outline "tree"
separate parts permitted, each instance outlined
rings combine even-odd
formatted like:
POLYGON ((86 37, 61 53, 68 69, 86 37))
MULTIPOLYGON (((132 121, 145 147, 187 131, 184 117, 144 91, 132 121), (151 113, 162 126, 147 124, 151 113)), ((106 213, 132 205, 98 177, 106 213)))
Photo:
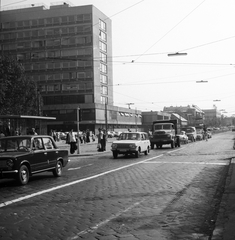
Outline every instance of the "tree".
POLYGON ((37 86, 35 82, 31 80, 25 75, 23 66, 17 61, 9 57, 5 57, 0 60, 0 115, 37 115, 37 105, 38 107, 37 101, 38 97, 37 96, 37 86))

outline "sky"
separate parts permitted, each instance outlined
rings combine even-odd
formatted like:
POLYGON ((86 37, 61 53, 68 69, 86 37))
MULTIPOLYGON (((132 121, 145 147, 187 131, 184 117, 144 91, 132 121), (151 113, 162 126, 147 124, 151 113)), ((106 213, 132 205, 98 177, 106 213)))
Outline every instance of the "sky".
MULTIPOLYGON (((70 0, 74 6, 93 5, 101 11, 112 20, 113 83, 114 101, 114 106, 129 107, 143 111, 162 111, 164 107, 195 105, 202 109, 211 109, 216 106, 225 116, 235 115, 235 29, 235 0, 229 0, 70 0), (181 56, 167 56, 176 52, 188 54, 181 56)), ((47 5, 61 1, 35 0, 1 0, 1 7, 12 7, 43 2, 47 5)))

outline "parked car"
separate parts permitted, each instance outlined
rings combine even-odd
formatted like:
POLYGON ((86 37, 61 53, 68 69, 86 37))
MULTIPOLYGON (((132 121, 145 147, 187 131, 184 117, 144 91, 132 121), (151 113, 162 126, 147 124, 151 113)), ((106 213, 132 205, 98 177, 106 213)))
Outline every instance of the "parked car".
POLYGON ((200 140, 199 141, 203 140, 203 131, 201 130, 197 130, 196 140, 200 140))
POLYGON ((195 127, 187 126, 189 127, 185 127, 181 129, 186 132, 186 136, 187 135, 189 140, 193 142, 197 141, 196 140, 197 134, 196 129, 195 127))
POLYGON ((209 129, 207 129, 207 134, 208 138, 212 138, 212 131, 209 129))
POLYGON ((119 137, 122 132, 120 131, 118 132, 114 132, 114 137, 119 137))
POLYGON ((24 135, 20 136, 13 136, 0 138, 0 178, 15 178, 22 185, 27 184, 30 176, 34 174, 46 171, 51 171, 55 177, 59 177, 62 175, 63 167, 65 167, 69 161, 68 156, 68 150, 63 150, 58 148, 54 140, 51 136, 43 135, 24 135))
POLYGON ((108 134, 108 138, 110 138, 114 137, 114 132, 112 131, 108 131, 107 134, 108 134))
POLYGON ((185 132, 186 131, 182 131, 178 134, 176 135, 179 136, 180 142, 183 143, 187 144, 188 142, 188 137, 185 132))
POLYGON ((111 146, 111 149, 113 153, 113 157, 116 159, 118 156, 118 154, 123 154, 127 155, 130 154, 134 154, 137 159, 141 153, 145 153, 147 156, 150 151, 150 142, 148 136, 149 135, 145 132, 125 132, 121 133, 118 139, 119 140, 114 141, 111 146))

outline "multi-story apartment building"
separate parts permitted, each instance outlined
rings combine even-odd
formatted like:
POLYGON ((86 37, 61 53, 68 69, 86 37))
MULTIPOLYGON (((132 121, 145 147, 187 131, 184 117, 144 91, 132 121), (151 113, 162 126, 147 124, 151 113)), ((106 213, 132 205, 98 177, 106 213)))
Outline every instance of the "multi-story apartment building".
POLYGON ((80 130, 88 129, 95 131, 100 127, 107 127, 112 130, 116 127, 125 128, 131 128, 141 124, 141 112, 136 110, 124 109, 120 112, 118 107, 113 106, 113 78, 112 55, 112 31, 111 20, 104 14, 92 5, 80 6, 70 6, 67 2, 49 6, 33 4, 27 7, 7 10, 2 10, 0 19, 1 25, 0 40, 1 54, 10 55, 16 58, 24 65, 26 74, 33 80, 37 82, 39 97, 43 99, 42 111, 44 116, 56 117, 56 120, 48 127, 51 129, 66 131, 77 128, 77 118, 80 117, 79 126, 80 130))

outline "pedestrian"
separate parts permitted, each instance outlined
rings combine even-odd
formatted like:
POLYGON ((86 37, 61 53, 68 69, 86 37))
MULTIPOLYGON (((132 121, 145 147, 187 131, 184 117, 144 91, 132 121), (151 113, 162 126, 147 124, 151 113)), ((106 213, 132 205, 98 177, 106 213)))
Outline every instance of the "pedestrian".
POLYGON ((36 131, 35 132, 35 128, 32 128, 31 134, 34 135, 38 135, 36 131))
POLYGON ((97 136, 98 138, 97 150, 99 151, 103 151, 103 135, 104 135, 102 130, 100 127, 98 130, 99 132, 97 136))
POLYGON ((0 133, 0 138, 5 137, 5 135, 2 130, 0 133))
POLYGON ((86 132, 84 130, 82 134, 83 142, 86 143, 86 132))
POLYGON ((74 133, 72 128, 71 130, 68 134, 68 141, 67 141, 70 145, 70 153, 73 154, 77 148, 76 143, 77 142, 75 132, 74 133))
POLYGON ((90 132, 88 128, 86 131, 86 142, 89 143, 90 141, 90 132))
POLYGON ((103 134, 102 147, 102 151, 106 151, 106 143, 107 137, 107 133, 105 129, 103 129, 103 134))
POLYGON ((92 138, 93 143, 95 140, 95 135, 93 131, 92 132, 91 136, 92 138))

